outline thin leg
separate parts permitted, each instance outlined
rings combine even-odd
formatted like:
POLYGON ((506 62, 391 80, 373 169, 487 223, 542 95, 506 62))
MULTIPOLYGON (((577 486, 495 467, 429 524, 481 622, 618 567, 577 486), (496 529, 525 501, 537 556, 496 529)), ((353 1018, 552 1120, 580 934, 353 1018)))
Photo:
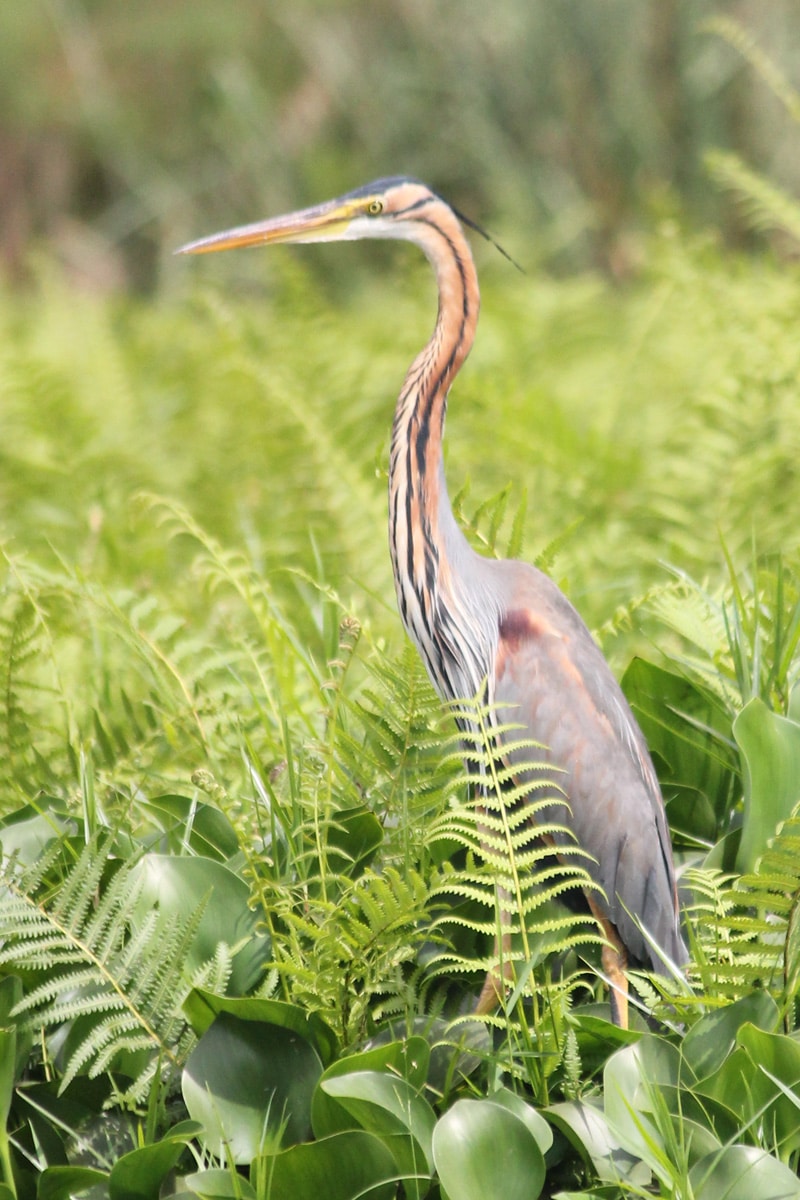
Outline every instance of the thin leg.
POLYGON ((613 1023, 623 1029, 628 1029, 628 981, 626 972, 627 958, 624 948, 620 942, 619 945, 604 945, 601 955, 601 959, 604 971, 609 981, 609 998, 613 1023))
POLYGON ((613 1023, 623 1029, 628 1029, 628 981, 626 971, 628 961, 626 948, 613 924, 599 911, 596 903, 591 895, 587 892, 587 898, 591 910, 601 929, 606 940, 601 953, 602 966, 609 983, 609 998, 613 1023))
POLYGON ((500 941, 495 937, 494 953, 498 960, 497 967, 491 969, 487 974, 476 1006, 474 1011, 476 1015, 485 1015, 493 1011, 502 1000, 506 984, 511 985, 513 981, 513 965, 509 958, 511 947, 511 934, 504 934, 502 938, 502 956, 500 952, 500 941), (502 961, 502 977, 498 971, 502 961))

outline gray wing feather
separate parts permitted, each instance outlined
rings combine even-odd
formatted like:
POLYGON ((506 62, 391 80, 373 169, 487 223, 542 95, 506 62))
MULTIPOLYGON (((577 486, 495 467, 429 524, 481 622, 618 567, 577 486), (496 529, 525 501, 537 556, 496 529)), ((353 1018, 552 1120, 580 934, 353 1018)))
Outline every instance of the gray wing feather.
MULTIPOLYGON (((514 603, 501 616, 494 676, 494 696, 500 721, 521 724, 527 735, 545 747, 543 758, 559 770, 557 781, 569 803, 558 807, 553 818, 569 826, 578 841, 597 863, 589 870, 607 897, 604 914, 612 921, 633 958, 662 970, 663 965, 639 926, 671 960, 681 965, 688 957, 680 933, 672 853, 660 789, 644 738, 617 682, 579 615, 547 577, 522 563, 501 564, 515 569, 514 603)), ((518 751, 507 756, 512 764, 531 757, 518 751)))

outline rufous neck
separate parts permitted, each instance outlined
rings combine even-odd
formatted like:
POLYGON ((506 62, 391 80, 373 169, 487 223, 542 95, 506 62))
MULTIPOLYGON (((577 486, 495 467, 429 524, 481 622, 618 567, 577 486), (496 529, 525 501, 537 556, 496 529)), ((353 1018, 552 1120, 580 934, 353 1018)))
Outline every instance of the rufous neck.
POLYGON ((448 390, 473 343, 479 308, 477 276, 469 246, 454 215, 443 206, 416 238, 434 267, 439 291, 438 315, 432 337, 410 367, 396 405, 390 460, 389 506, 390 541, 400 608, 406 628, 417 643, 435 619, 434 608, 439 589, 450 587, 452 550, 464 540, 452 514, 442 467, 442 447, 448 390))

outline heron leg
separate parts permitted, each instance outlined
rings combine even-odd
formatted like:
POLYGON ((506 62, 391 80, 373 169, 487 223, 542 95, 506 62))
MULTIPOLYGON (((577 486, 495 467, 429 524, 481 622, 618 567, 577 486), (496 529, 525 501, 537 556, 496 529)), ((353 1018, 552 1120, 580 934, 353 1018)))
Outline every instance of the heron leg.
POLYGON ((613 1024, 623 1029, 628 1029, 628 996, 629 988, 626 970, 628 961, 626 949, 613 924, 597 910, 596 904, 587 896, 591 909, 603 932, 605 939, 601 954, 601 961, 604 972, 609 984, 609 999, 613 1024))
POLYGON ((513 984, 513 964, 509 957, 511 948, 511 934, 504 934, 502 938, 502 954, 500 949, 501 939, 495 938, 494 953, 498 960, 497 966, 488 971, 474 1011, 476 1015, 485 1015, 493 1011, 502 1001, 506 985, 513 984), (499 970, 502 966, 502 975, 499 970))
POLYGON ((628 980, 626 972, 627 960, 627 955, 623 946, 620 942, 618 946, 610 945, 604 945, 601 955, 603 968, 609 981, 609 998, 613 1023, 622 1029, 628 1029, 628 980))

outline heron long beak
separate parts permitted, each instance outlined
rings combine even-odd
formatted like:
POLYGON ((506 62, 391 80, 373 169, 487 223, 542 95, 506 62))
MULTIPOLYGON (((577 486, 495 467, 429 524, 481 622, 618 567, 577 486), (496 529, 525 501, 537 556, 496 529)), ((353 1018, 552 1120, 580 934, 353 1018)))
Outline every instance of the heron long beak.
POLYGON ((301 243, 334 240, 345 233, 353 219, 364 212, 364 199, 350 200, 339 199, 271 219, 223 231, 187 244, 176 250, 175 254, 201 254, 241 247, 283 243, 301 243))

